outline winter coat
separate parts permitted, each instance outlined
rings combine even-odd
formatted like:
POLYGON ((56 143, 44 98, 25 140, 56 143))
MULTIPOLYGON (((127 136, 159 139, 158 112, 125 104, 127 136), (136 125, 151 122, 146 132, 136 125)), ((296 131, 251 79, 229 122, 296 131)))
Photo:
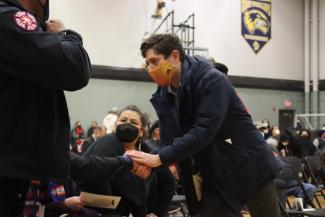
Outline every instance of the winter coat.
POLYGON ((176 94, 171 93, 167 88, 158 87, 151 100, 160 121, 161 143, 163 147, 158 153, 163 164, 179 162, 189 206, 191 212, 195 213, 199 205, 197 198, 193 197, 194 185, 191 181, 193 173, 200 173, 203 179, 203 192, 218 191, 233 210, 238 212, 249 196, 274 179, 279 169, 279 165, 275 160, 268 145, 253 124, 250 115, 227 77, 212 67, 204 58, 187 56, 182 63, 181 80, 181 85, 176 94))
POLYGON ((0 47, 0 118, 1 122, 0 135, 2 139, 0 157, 0 176, 28 179, 57 179, 66 178, 69 173, 69 159, 70 123, 64 90, 77 90, 82 88, 88 83, 90 70, 90 62, 87 54, 83 47, 81 35, 72 31, 66 31, 58 33, 47 32, 42 21, 34 14, 28 11, 16 0, 0 0, 0 24, 1 28, 0 35, 1 40, 0 47))

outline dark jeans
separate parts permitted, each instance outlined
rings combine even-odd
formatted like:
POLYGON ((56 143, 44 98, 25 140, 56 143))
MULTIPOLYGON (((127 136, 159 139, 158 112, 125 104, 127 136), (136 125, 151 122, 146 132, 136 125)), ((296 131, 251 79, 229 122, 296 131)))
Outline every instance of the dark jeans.
MULTIPOLYGON (((255 193, 249 197, 246 204, 248 207, 251 217, 281 217, 280 212, 276 190, 273 181, 263 187, 255 193)), ((210 191, 206 194, 205 194, 202 202, 202 206, 199 212, 195 217, 213 217, 217 216, 224 217, 238 217, 243 216, 239 213, 234 213, 226 203, 223 198, 215 192, 210 191)))
POLYGON ((21 215, 24 207, 25 199, 29 187, 30 181, 28 180, 16 179, 4 177, 0 177, 0 216, 13 217, 17 217, 21 215))
POLYGON ((153 213, 158 217, 163 217, 167 214, 171 201, 176 189, 176 182, 174 177, 170 171, 169 168, 165 167, 162 167, 155 169, 155 177, 154 175, 149 183, 149 190, 147 198, 147 204, 148 208, 147 213, 153 213))

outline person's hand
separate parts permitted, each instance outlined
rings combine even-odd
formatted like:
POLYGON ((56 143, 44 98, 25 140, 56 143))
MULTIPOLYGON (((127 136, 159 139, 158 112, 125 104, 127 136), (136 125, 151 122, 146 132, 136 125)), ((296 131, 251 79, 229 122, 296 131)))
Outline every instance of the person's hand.
POLYGON ((64 204, 69 208, 75 211, 80 211, 85 205, 85 203, 81 200, 79 196, 73 196, 75 197, 70 197, 66 199, 65 198, 64 204))
POLYGON ((134 161, 133 162, 133 167, 131 171, 131 172, 137 176, 142 177, 140 178, 146 179, 151 173, 151 168, 144 165, 142 165, 134 161))
POLYGON ((126 152, 126 155, 130 156, 132 158, 133 162, 136 162, 149 167, 154 168, 158 167, 162 164, 160 159, 159 155, 157 155, 149 154, 144 152, 133 150, 131 150, 126 152))
POLYGON ((177 168, 175 164, 173 164, 169 166, 169 169, 177 181, 179 180, 179 176, 177 168))
POLYGON ((56 33, 64 31, 66 29, 62 21, 60 20, 50 20, 45 22, 46 26, 48 32, 52 32, 56 33))

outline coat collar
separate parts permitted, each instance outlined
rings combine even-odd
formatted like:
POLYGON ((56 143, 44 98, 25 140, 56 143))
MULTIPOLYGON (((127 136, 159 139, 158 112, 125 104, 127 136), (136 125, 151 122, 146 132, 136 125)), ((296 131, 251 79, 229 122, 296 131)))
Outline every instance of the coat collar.
POLYGON ((4 2, 8 4, 19 8, 23 10, 26 10, 22 4, 17 0, 1 0, 4 2))
POLYGON ((188 85, 190 78, 192 64, 191 57, 187 56, 186 56, 182 64, 181 69, 181 88, 183 88, 188 85))

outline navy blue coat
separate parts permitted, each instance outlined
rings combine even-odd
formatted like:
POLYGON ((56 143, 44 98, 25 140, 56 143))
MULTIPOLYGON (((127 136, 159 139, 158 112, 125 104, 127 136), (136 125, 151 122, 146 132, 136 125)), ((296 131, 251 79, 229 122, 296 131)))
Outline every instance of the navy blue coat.
MULTIPOLYGON (((163 148, 158 152, 163 164, 168 164, 174 162, 180 162, 181 172, 185 181, 185 187, 192 187, 186 183, 190 178, 187 164, 181 164, 189 161, 189 156, 196 166, 191 172, 200 172, 204 180, 203 191, 215 190, 220 192, 229 205, 234 211, 238 211, 250 195, 272 180, 277 174, 279 167, 264 139, 252 123, 252 119, 228 78, 214 68, 203 58, 186 56, 182 64, 181 85, 176 96, 168 91, 168 88, 158 88, 151 101, 159 118, 162 144, 163 148)), ((185 191, 192 192, 191 188, 185 191)), ((192 198, 191 194, 186 195, 192 198)), ((195 204, 190 202, 190 206, 195 204)))
POLYGON ((1 147, 0 158, 0 176, 12 177, 26 179, 63 179, 69 175, 69 145, 70 123, 64 90, 79 90, 88 83, 90 71, 90 63, 87 53, 83 48, 81 36, 77 33, 72 32, 65 32, 55 33, 47 32, 42 21, 34 14, 25 10, 18 0, 0 0, 0 83, 0 119, 1 123, 0 128, 1 147))

